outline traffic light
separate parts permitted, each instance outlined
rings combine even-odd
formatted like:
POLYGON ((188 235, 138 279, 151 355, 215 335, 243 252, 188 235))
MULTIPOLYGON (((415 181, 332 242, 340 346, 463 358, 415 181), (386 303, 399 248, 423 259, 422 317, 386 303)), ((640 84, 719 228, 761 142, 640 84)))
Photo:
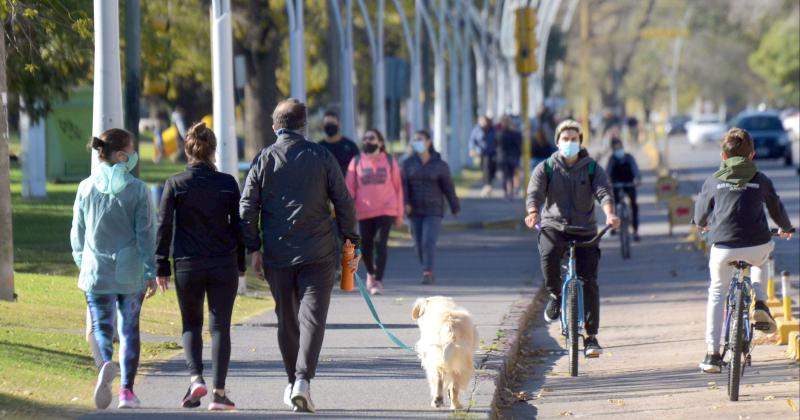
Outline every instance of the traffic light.
POLYGON ((516 54, 516 68, 519 73, 525 75, 533 73, 538 69, 538 64, 536 60, 536 50, 538 46, 538 42, 536 38, 537 16, 535 8, 520 8, 515 11, 515 26, 516 54))

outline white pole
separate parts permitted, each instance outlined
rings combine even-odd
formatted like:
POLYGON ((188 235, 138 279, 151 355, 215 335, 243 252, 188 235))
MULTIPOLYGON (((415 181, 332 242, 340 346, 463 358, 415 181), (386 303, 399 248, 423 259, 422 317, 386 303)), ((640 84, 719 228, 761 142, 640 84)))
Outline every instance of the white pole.
POLYGON ((346 21, 343 25, 342 15, 339 0, 329 0, 334 13, 333 19, 335 20, 339 39, 341 63, 341 84, 342 88, 341 99, 341 110, 342 134, 346 137, 355 138, 355 111, 353 85, 352 44, 352 0, 347 0, 346 5, 346 21))
POLYGON ((385 69, 383 51, 383 30, 384 0, 378 0, 378 7, 376 23, 378 30, 374 30, 368 8, 363 0, 358 0, 359 7, 361 11, 365 24, 372 62, 372 73, 373 77, 372 84, 373 93, 372 97, 373 107, 373 125, 379 130, 386 135, 386 113, 385 74, 385 69))
POLYGON ((290 95, 295 98, 305 102, 307 94, 305 86, 305 62, 304 39, 304 6, 302 0, 286 0, 287 15, 289 23, 290 59, 290 95))
MULTIPOLYGON (((120 128, 124 127, 123 114, 121 80, 119 34, 119 9, 118 0, 94 0, 94 36, 95 46, 92 136, 98 136, 104 131, 111 128, 120 128)), ((99 164, 97 152, 92 150, 92 174, 96 171, 99 164)))
POLYGON ((420 85, 421 81, 418 76, 417 69, 418 61, 420 56, 416 41, 420 29, 418 23, 419 17, 415 15, 416 33, 412 36, 409 25, 407 16, 403 7, 398 0, 392 0, 397 12, 400 17, 402 26, 408 49, 411 73, 410 82, 410 99, 408 103, 407 118, 410 120, 412 129, 417 130, 421 129, 421 105, 420 94, 421 90, 420 85))
MULTIPOLYGON (((449 165, 452 173, 459 173, 461 169, 459 143, 459 141, 462 137, 460 132, 461 130, 460 118, 462 110, 461 108, 462 97, 459 67, 460 67, 459 34, 457 25, 452 25, 451 35, 446 37, 446 44, 448 48, 449 66, 449 85, 450 107, 449 111, 450 115, 450 130, 448 144, 449 149, 448 152, 449 165)), ((445 11, 448 5, 446 0, 442 0, 440 6, 440 10, 445 11)), ((446 27, 444 34, 447 34, 446 27)))
POLYGON ((42 119, 33 122, 26 112, 20 112, 20 129, 22 148, 23 182, 22 185, 22 196, 26 198, 32 198, 37 199, 46 198, 47 194, 46 188, 45 165, 46 148, 45 143, 45 131, 42 119))
POLYGON ((233 71, 232 38, 230 0, 212 0, 211 10, 212 30, 212 70, 213 92, 213 127, 218 143, 216 154, 217 167, 220 171, 230 174, 238 179, 238 161, 235 129, 233 71))

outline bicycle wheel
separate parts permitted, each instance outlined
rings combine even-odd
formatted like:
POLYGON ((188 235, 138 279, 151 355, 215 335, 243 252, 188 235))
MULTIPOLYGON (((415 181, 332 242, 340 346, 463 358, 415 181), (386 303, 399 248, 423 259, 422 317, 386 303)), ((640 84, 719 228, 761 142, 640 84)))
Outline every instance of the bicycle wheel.
POLYGON ((630 242, 630 234, 628 217, 627 212, 624 212, 621 220, 620 235, 622 255, 623 259, 629 259, 631 255, 630 242))
POLYGON ((730 401, 738 401, 739 395, 739 388, 742 369, 742 361, 744 322, 743 315, 744 297, 742 287, 737 287, 735 294, 735 306, 733 309, 733 315, 730 326, 731 331, 729 347, 731 351, 731 357, 729 365, 728 392, 730 401))
POLYGON ((578 282, 574 280, 570 282, 568 293, 568 298, 567 307, 568 313, 567 317, 568 329, 568 336, 567 336, 569 352, 569 366, 570 376, 574 377, 578 375, 578 359, 579 351, 578 344, 579 332, 578 328, 579 322, 578 318, 579 314, 578 301, 578 282))

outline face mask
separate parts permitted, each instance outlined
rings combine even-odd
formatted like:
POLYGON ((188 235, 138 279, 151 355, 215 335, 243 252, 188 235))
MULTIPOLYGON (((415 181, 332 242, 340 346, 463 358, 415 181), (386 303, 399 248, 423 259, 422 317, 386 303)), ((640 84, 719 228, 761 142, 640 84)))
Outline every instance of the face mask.
POLYGON ((124 162, 126 168, 127 168, 128 172, 132 172, 138 163, 139 158, 138 153, 134 151, 130 154, 123 152, 122 152, 125 156, 129 157, 128 158, 127 162, 124 162))
POLYGON ((378 150, 379 147, 378 144, 372 143, 364 143, 363 146, 364 153, 371 154, 378 150))
POLYGON ((416 140, 415 139, 412 143, 412 148, 415 153, 419 154, 423 153, 426 149, 424 141, 416 140))
POLYGON ((621 159, 625 157, 625 153, 624 149, 621 148, 619 149, 614 150, 614 156, 620 159, 621 159))
POLYGON ((566 158, 570 158, 576 156, 580 150, 580 144, 577 142, 559 142, 559 150, 562 155, 566 158))
POLYGON ((333 136, 337 134, 339 128, 337 124, 325 124, 323 128, 324 131, 327 136, 333 136))

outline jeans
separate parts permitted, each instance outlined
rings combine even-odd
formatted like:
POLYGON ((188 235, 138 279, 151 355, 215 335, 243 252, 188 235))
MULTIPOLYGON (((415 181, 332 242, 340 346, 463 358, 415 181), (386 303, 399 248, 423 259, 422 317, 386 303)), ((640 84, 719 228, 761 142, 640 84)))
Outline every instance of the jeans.
POLYGON ((359 226, 362 242, 362 248, 363 258, 368 274, 374 275, 376 280, 382 281, 387 262, 388 252, 388 241, 391 228, 396 219, 394 216, 379 216, 373 218, 365 219, 359 221, 359 226))
MULTIPOLYGON (((583 280, 585 324, 587 335, 597 335, 599 328, 599 309, 600 305, 598 279, 598 269, 601 252, 598 246, 575 249, 577 275, 583 280)), ((562 290, 561 259, 568 250, 566 242, 571 239, 584 240, 589 238, 581 236, 566 234, 551 228, 544 228, 549 235, 560 242, 554 245, 546 236, 539 234, 538 240, 541 257, 541 265, 546 287, 550 294, 560 299, 562 290)))
POLYGON ((423 267, 423 271, 432 272, 434 267, 435 252, 436 244, 440 231, 442 220, 441 216, 419 216, 417 217, 410 217, 412 232, 418 257, 423 267))
POLYGON ((709 351, 719 352, 722 331, 725 300, 727 293, 735 268, 729 265, 730 262, 741 260, 750 263, 752 266, 750 270, 752 286, 757 300, 765 300, 766 296, 764 289, 768 276, 768 259, 774 248, 774 242, 770 242, 757 246, 741 248, 719 248, 715 245, 711 248, 709 258, 709 268, 711 280, 708 292, 706 332, 706 342, 709 351))
POLYGON ((132 294, 98 294, 86 293, 86 300, 92 315, 94 335, 104 362, 111 362, 113 358, 114 320, 114 311, 117 310, 117 328, 119 335, 120 346, 119 353, 121 377, 121 387, 132 391, 140 357, 140 340, 139 321, 141 308, 144 297, 144 291, 132 294))

